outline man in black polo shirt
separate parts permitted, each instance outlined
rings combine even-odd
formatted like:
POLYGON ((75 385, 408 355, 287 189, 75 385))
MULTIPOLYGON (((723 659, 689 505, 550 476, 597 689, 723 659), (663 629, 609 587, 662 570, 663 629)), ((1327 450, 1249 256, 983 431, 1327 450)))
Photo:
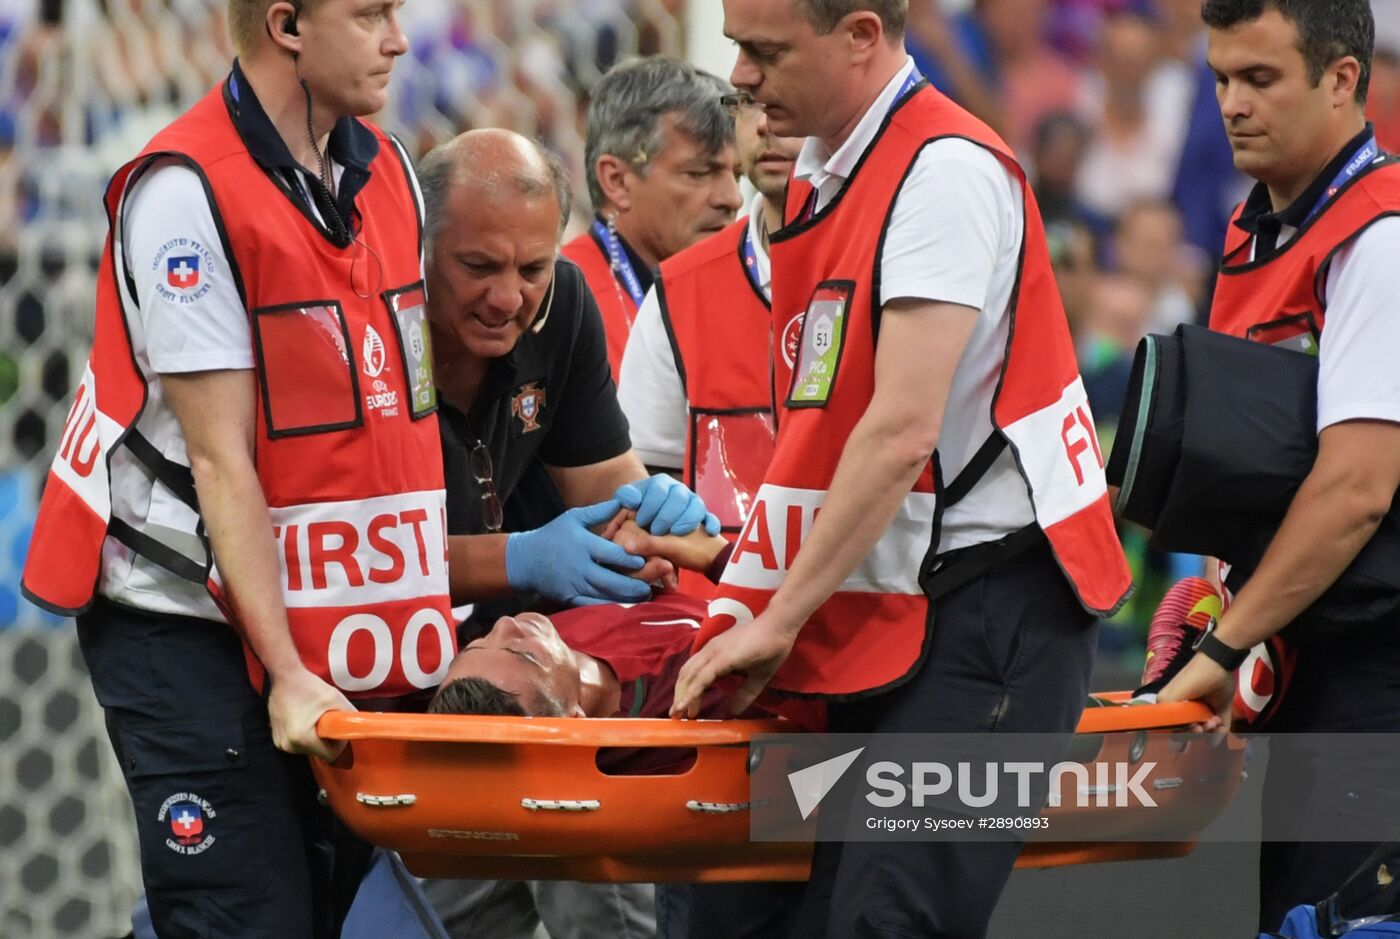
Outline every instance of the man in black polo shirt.
POLYGON ((507 131, 486 130, 466 133, 426 155, 419 171, 425 204, 430 332, 438 391, 446 478, 450 571, 454 598, 462 602, 530 591, 563 603, 640 600, 649 595, 646 583, 632 576, 644 563, 588 530, 609 520, 620 506, 637 508, 640 522, 655 531, 683 534, 714 521, 698 498, 668 476, 647 478, 642 463, 631 451, 626 422, 617 404, 597 308, 577 267, 556 255, 569 194, 562 168, 527 139, 507 131), (505 534, 504 503, 528 475, 537 457, 569 511, 532 530, 505 534))
MULTIPOLYGON (((632 452, 625 419, 617 405, 598 308, 576 265, 556 255, 570 195, 563 169, 530 141, 506 130, 471 131, 430 152, 420 164, 419 177, 425 203, 429 318, 446 477, 450 580, 458 603, 533 591, 565 604, 642 600, 650 596, 642 560, 589 530, 610 520, 621 506, 637 508, 639 522, 657 532, 688 533, 703 524, 715 534, 719 523, 684 486, 664 475, 647 479, 643 465, 632 452), (540 465, 569 510, 537 528, 508 534, 503 504, 526 482, 526 515, 547 518, 531 474, 540 465)), ((554 936, 586 935, 606 921, 610 936, 654 935, 654 908, 650 885, 593 885, 426 881, 425 889, 452 935, 529 936, 542 918, 554 936)))

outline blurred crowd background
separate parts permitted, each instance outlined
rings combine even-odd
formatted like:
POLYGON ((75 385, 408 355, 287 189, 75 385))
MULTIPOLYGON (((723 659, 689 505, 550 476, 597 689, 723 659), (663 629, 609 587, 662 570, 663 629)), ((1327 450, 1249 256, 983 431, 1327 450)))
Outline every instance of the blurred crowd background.
MULTIPOLYGON (((224 75, 231 59, 222 0, 0 0, 0 685, 0 931, 2 936, 101 936, 121 927, 136 890, 133 847, 123 827, 103 823, 130 811, 115 776, 70 630, 19 598, 19 577, 40 485, 90 343, 95 274, 107 228, 100 201, 109 175, 156 132, 224 75)), ((1143 334, 1203 320, 1229 212, 1247 189, 1232 164, 1215 103, 1197 0, 911 0, 908 45, 926 76, 1005 135, 1032 174, 1091 399, 1108 450, 1134 348, 1143 334)), ((396 67, 390 107, 375 119, 400 136, 415 155, 466 128, 502 125, 538 137, 570 166, 582 199, 583 126, 588 90, 611 64, 630 56, 669 52, 725 74, 733 53, 719 38, 720 0, 407 0, 402 13, 412 50, 396 67)), ((1140 667, 1142 636, 1165 583, 1200 566, 1198 559, 1154 556, 1142 531, 1123 532, 1140 584, 1135 602, 1102 632, 1100 661, 1126 675, 1140 667)), ((1369 108, 1383 147, 1400 151, 1400 0, 1373 0, 1379 30, 1369 108)), ((587 223, 591 207, 578 204, 573 226, 587 223)))

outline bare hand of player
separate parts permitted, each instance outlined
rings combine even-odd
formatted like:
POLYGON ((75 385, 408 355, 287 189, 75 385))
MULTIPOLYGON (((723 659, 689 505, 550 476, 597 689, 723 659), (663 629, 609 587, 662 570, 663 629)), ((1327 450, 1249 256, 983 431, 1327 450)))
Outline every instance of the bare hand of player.
POLYGON ((331 710, 356 710, 343 693, 305 668, 272 680, 268 703, 269 716, 274 744, 283 752, 311 754, 332 763, 345 748, 344 741, 325 741, 316 734, 316 724, 321 715, 331 710))
POLYGON ((678 584, 675 565, 669 560, 662 556, 634 549, 635 540, 630 538, 624 540, 623 531, 642 531, 635 523, 635 512, 623 508, 610 521, 597 532, 601 537, 617 544, 630 554, 646 558, 646 562, 642 568, 636 571, 625 571, 629 577, 653 584, 658 584, 667 589, 675 589, 678 584))
POLYGON ((747 623, 736 626, 716 637, 690 658, 680 671, 677 681, 674 701, 670 713, 672 717, 697 718, 704 693, 719 679, 730 674, 740 674, 744 679, 730 703, 730 714, 740 714, 752 705, 790 654, 797 632, 781 628, 776 621, 765 614, 747 623))
POLYGON ((611 539, 630 553, 651 558, 663 558, 680 568, 703 572, 707 571, 728 542, 721 536, 707 534, 702 528, 683 536, 668 535, 662 536, 653 535, 641 528, 633 520, 625 520, 611 539))

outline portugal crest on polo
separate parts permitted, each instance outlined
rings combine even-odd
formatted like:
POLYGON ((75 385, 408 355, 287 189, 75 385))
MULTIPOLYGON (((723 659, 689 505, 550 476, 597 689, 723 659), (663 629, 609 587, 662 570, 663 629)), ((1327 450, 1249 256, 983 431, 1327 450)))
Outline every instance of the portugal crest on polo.
POLYGON ((537 382, 531 382, 518 389, 512 401, 512 414, 520 423, 520 433, 529 433, 540 429, 539 419, 545 404, 546 397, 545 391, 537 382))

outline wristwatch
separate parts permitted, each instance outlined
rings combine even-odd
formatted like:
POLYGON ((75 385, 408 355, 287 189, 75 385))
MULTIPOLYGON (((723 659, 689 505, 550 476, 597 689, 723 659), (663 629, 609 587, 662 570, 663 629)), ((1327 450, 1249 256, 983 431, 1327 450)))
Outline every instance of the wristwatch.
POLYGON ((1193 650, 1204 654, 1229 672, 1233 672, 1239 668, 1249 656, 1250 650, 1240 650, 1229 646, 1215 636, 1217 623, 1213 618, 1192 645, 1193 650))

